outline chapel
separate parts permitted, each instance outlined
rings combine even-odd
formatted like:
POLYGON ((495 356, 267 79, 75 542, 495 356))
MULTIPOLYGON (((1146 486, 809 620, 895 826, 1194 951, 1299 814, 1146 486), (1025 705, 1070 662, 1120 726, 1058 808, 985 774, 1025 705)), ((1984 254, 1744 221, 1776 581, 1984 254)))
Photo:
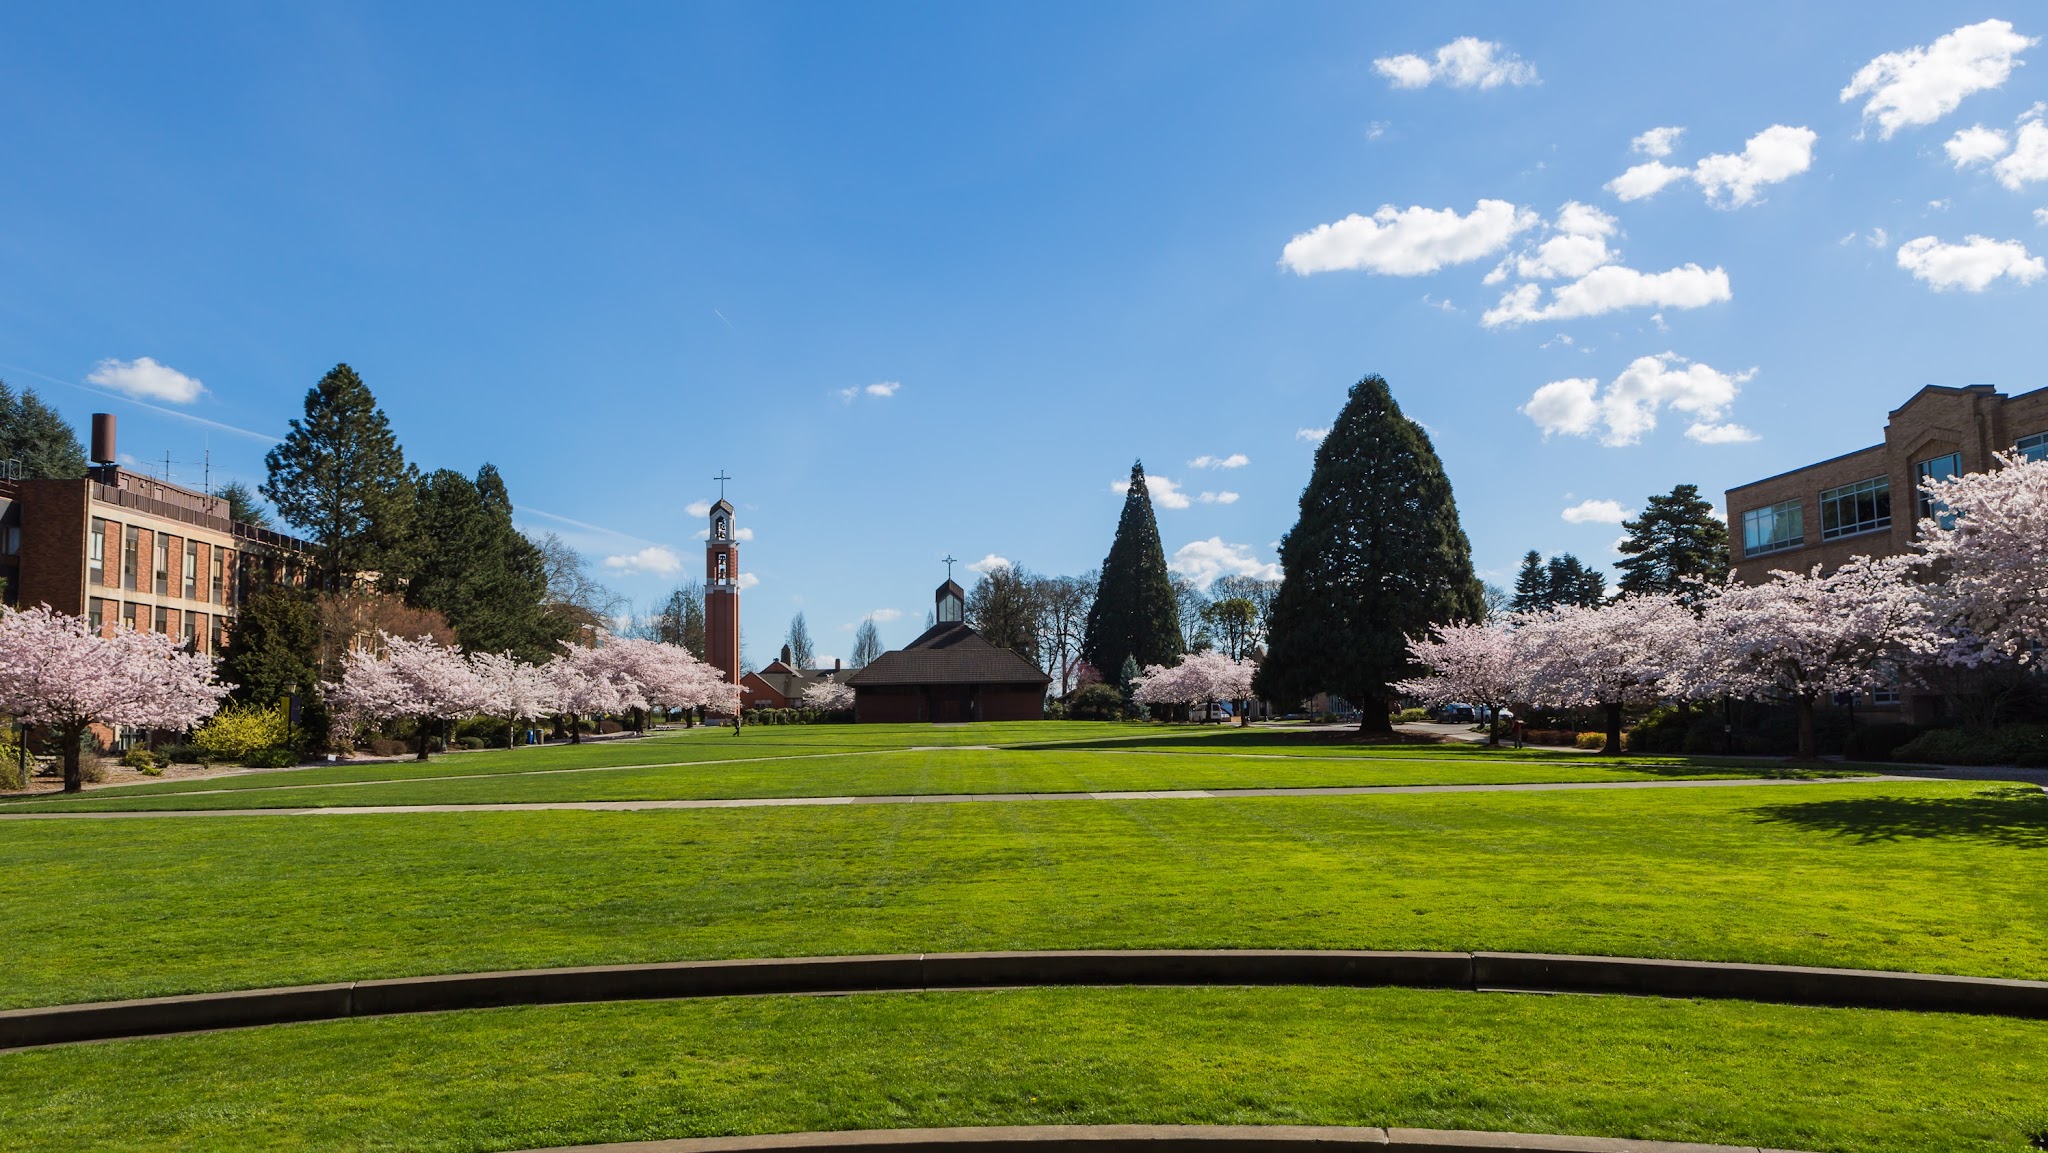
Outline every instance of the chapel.
POLYGON ((992 644, 964 622, 964 589, 950 578, 936 590, 934 624, 904 648, 887 652, 845 680, 855 691, 856 722, 864 723, 960 722, 1043 719, 1045 696, 1051 678, 1026 657, 992 644))

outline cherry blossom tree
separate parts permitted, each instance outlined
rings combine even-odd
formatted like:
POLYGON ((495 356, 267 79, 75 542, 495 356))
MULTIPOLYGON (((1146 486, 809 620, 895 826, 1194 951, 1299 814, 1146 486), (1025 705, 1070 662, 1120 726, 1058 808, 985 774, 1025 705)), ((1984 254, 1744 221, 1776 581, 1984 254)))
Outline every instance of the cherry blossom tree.
POLYGON ((564 718, 572 743, 580 743, 582 720, 649 706, 642 686, 632 678, 618 650, 601 634, 598 647, 584 646, 563 642, 563 650, 543 668, 551 680, 550 709, 564 718))
POLYGON ((1428 676, 1395 683, 1395 690, 1433 705, 1467 701, 1485 707, 1489 713, 1489 745, 1499 744, 1498 714, 1504 704, 1526 698, 1529 677, 1518 632, 1501 624, 1453 624, 1436 626, 1434 638, 1411 639, 1408 648, 1413 661, 1429 670, 1428 676))
POLYGON ((183 731, 213 713, 231 687, 215 681, 212 657, 184 652, 172 637, 118 627, 111 636, 100 637, 83 617, 70 616, 43 605, 27 610, 0 610, 0 708, 25 725, 49 727, 62 749, 65 792, 82 790, 81 747, 93 724, 183 731))
POLYGON ((484 703, 479 714, 505 720, 508 747, 517 747, 513 733, 521 720, 536 720, 551 713, 553 682, 542 668, 520 661, 508 654, 472 653, 468 658, 472 672, 478 681, 484 703))
POLYGON ((1698 646, 1699 622, 1693 613, 1671 595, 1657 594, 1625 597, 1594 607, 1562 605, 1520 618, 1518 642, 1528 667, 1528 698, 1532 703, 1567 708, 1600 707, 1606 711, 1606 754, 1620 755, 1623 711, 1626 706, 1651 703, 1670 693, 1685 690, 1698 646))
POLYGON ((1820 565, 1808 573, 1774 570, 1769 581, 1752 586, 1732 582, 1704 602, 1697 659, 1690 679, 1692 696, 1788 697, 1798 709, 1798 757, 1812 760, 1817 754, 1814 720, 1816 701, 1836 693, 1863 693, 1887 686, 1901 665, 1934 655, 1941 645, 1929 589, 1912 579, 1918 557, 1855 558, 1824 576, 1820 565))
POLYGON ((428 760, 430 733, 446 721, 484 712, 488 706, 484 685, 458 649, 443 646, 428 636, 408 639, 380 632, 377 648, 353 650, 344 656, 342 682, 328 686, 328 697, 337 715, 351 723, 412 717, 418 720, 417 760, 428 760))
POLYGON ((1947 662, 1972 667, 1999 660, 2034 666, 2043 662, 2042 642, 2048 641, 2048 460, 2031 461, 2012 452, 1996 456, 1997 467, 1988 472, 1963 474, 1923 483, 1922 491, 1942 509, 1942 515, 1919 521, 1919 547, 1945 589, 1949 643, 1942 654, 1947 662))
POLYGON ((602 638, 603 663, 617 676, 633 683, 647 707, 667 710, 700 708, 727 713, 738 709, 739 688, 724 681, 721 673, 680 646, 640 639, 608 636, 602 638))
POLYGON ((800 698, 806 707, 826 712, 839 712, 854 708, 856 693, 850 686, 831 681, 821 681, 807 687, 800 698))
POLYGON ((1146 668, 1137 679, 1132 701, 1143 704, 1207 705, 1219 700, 1243 701, 1252 694, 1251 680, 1257 666, 1247 660, 1234 660, 1219 652, 1209 651, 1191 655, 1173 667, 1156 665, 1146 668))

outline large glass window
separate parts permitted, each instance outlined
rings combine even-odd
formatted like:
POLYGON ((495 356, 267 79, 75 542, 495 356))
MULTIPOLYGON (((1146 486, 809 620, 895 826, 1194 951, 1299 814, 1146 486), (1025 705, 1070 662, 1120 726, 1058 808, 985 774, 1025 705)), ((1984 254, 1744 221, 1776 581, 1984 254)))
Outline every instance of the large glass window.
POLYGON ((107 602, 104 598, 92 597, 88 601, 88 622, 90 630, 95 634, 101 633, 106 625, 106 612, 107 602))
POLYGON ((224 578, 225 558, 223 549, 216 547, 211 552, 211 602, 215 604, 224 604, 224 578))
POLYGON ((139 531, 134 525, 128 525, 124 532, 122 562, 122 587, 127 590, 137 591, 139 578, 139 531))
POLYGON ((204 623, 203 614, 187 612, 182 615, 182 640, 196 651, 203 652, 204 623))
POLYGON ((157 606, 154 611, 154 626, 152 631, 158 634, 168 634, 171 629, 169 610, 163 606, 157 606))
POLYGON ((107 522, 102 518, 92 518, 90 523, 88 565, 89 586, 97 588, 104 585, 107 522))
POLYGON ((2037 461, 2048 461, 2048 432, 2043 432, 2019 439, 2016 445, 2017 452, 2028 460, 2037 461))
POLYGON ((139 605, 133 602, 126 602, 122 607, 122 624, 131 630, 139 628, 139 605))
POLYGON ((170 552, 171 538, 160 532, 155 535, 153 556, 154 590, 159 595, 167 595, 171 594, 170 583, 170 552))
MULTIPOLYGON (((1962 470, 1960 453, 1953 453, 1915 463, 1916 490, 1920 483, 1950 478, 1960 474, 1962 470)), ((1938 517, 1943 527, 1948 527, 1950 520, 1945 507, 1921 491, 1918 495, 1918 508, 1920 518, 1938 517)))
POLYGON ((199 596, 198 585, 198 542, 187 540, 184 547, 182 594, 185 599, 194 599, 199 596))
POLYGON ((1832 539, 1889 527, 1892 523, 1888 477, 1876 477, 1862 482, 1822 491, 1819 496, 1823 540, 1832 539))
POLYGON ((1743 518, 1745 556, 1757 556, 1803 546, 1803 511, 1800 501, 1793 500, 1746 512, 1743 518))

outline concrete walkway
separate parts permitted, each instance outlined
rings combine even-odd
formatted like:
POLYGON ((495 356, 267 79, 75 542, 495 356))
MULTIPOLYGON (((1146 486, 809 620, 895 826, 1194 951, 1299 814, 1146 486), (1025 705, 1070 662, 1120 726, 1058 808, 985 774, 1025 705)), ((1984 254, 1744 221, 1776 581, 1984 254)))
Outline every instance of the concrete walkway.
POLYGON ((490 804, 449 804, 126 811, 0 813, 0 821, 122 819, 219 816, 385 815, 389 814, 552 811, 628 812, 645 810, 1070 801, 1119 801, 1346 796, 1397 794, 1477 793, 1783 786, 1921 781, 1929 778, 1886 775, 1829 778, 1749 778, 1688 780, 1559 782, 1133 791, 953 794, 533 802, 490 804))

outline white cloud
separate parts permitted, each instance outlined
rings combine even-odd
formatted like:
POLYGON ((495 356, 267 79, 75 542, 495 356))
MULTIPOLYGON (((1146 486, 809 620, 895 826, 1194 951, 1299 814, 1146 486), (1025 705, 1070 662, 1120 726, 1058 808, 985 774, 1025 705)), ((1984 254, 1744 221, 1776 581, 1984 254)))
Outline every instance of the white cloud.
POLYGON ((712 502, 704 500, 697 500, 685 506, 685 513, 692 517, 704 517, 708 516, 712 506, 712 502))
POLYGON ((1561 207, 1549 237, 1534 247, 1505 262, 1486 278, 1486 283, 1497 283, 1504 278, 1511 264, 1516 275, 1524 279, 1579 278, 1617 258, 1607 245, 1606 238, 1619 232, 1617 220, 1597 208, 1569 200, 1561 207))
POLYGON ((1617 501, 1588 499, 1578 504, 1564 509, 1561 514, 1563 520, 1573 524, 1597 523, 1602 524, 1620 524, 1631 514, 1617 501))
POLYGON ((1670 184, 1693 176, 1691 169, 1667 164, 1658 159, 1631 167, 1604 186, 1623 201, 1634 201, 1652 196, 1670 184))
POLYGON ((1755 202, 1760 187, 1781 182, 1810 169, 1816 134, 1811 128, 1773 125, 1751 137, 1740 154, 1717 153, 1706 156, 1690 168, 1668 165, 1657 159, 1631 167, 1605 187, 1625 202, 1648 198, 1678 180, 1691 179, 1701 187, 1709 203, 1719 207, 1738 207, 1755 202))
POLYGON ((1500 43, 1480 40, 1474 37, 1461 37, 1435 50, 1434 62, 1410 53, 1374 60, 1374 68, 1397 89, 1422 88, 1439 81, 1451 87, 1489 89, 1505 85, 1520 86, 1538 83, 1536 68, 1504 49, 1500 43))
POLYGON ((1369 123, 1366 132, 1366 137, 1369 141, 1381 138, 1389 126, 1389 122, 1375 120, 1369 123))
POLYGON ((1240 499, 1240 494, 1230 491, 1212 492, 1203 490, 1197 498, 1201 503, 1210 504, 1231 504, 1240 499))
POLYGON ((1729 278, 1723 268, 1703 269, 1694 263, 1662 272, 1646 273, 1620 265, 1603 266, 1572 282, 1554 289, 1549 303, 1542 303, 1543 287, 1532 283, 1521 284, 1503 295, 1499 304, 1482 315, 1482 324, 1488 328, 1539 321, 1592 316, 1635 307, 1691 309, 1732 299, 1729 278))
POLYGON ((607 556, 603 562, 606 568, 625 573, 647 573, 667 577, 681 571, 683 564, 682 560, 673 550, 659 546, 650 546, 630 554, 607 556))
POLYGON ((1327 426, 1320 428, 1299 428, 1295 434, 1296 439, 1310 443, 1319 444, 1326 438, 1330 430, 1327 426))
POLYGON ((2037 117, 2021 124, 2012 152, 1997 162, 1993 170, 2000 184, 2013 191, 2018 191, 2028 183, 2048 180, 2048 126, 2037 117))
POLYGON ((984 575, 999 569, 1012 567, 1012 561, 992 552, 984 556, 981 560, 963 566, 969 570, 984 575))
POLYGON ((1877 120, 1882 137, 1889 139, 1899 128, 1929 124, 1954 110, 1967 95, 2001 86, 2018 62, 2017 54, 2039 41, 2016 33, 2008 21, 1993 19, 1959 28, 1936 39, 1932 44, 1880 55, 1861 68, 1839 95, 1843 103, 1867 95, 1862 117, 1877 120))
POLYGON ((1889 246, 1889 238, 1885 228, 1877 227, 1872 229, 1866 238, 1866 243, 1873 248, 1885 248, 1889 246))
POLYGON ((1631 140, 1631 150, 1638 154, 1654 158, 1661 158, 1669 155, 1684 132, 1685 128, 1677 126, 1652 128, 1631 140))
MULTIPOLYGON (((1164 475, 1147 475, 1147 490, 1154 504, 1162 508, 1175 509, 1185 509, 1191 507, 1191 499, 1176 482, 1164 475)), ((1131 486, 1128 481, 1112 482, 1111 489, 1120 494, 1126 494, 1131 486)))
POLYGON ((1201 469, 1236 469, 1249 465, 1249 457, 1242 453, 1232 453, 1227 456, 1221 457, 1206 454, 1193 459, 1189 463, 1190 467, 1201 469))
POLYGON ((866 386, 864 390, 867 395, 879 397, 892 397, 901 389, 901 383, 896 381, 875 382, 866 386))
POLYGON ((1730 375, 1668 352, 1636 359, 1602 391, 1596 378, 1576 378, 1552 382, 1540 387, 1520 410, 1532 419, 1547 437, 1553 434, 1584 436, 1599 430, 1602 443, 1611 446, 1633 445, 1656 427, 1657 413, 1664 406, 1695 417, 1687 435, 1704 443, 1727 443, 1751 438, 1744 429, 1720 421, 1739 393, 1739 385, 1754 376, 1754 369, 1730 375))
POLYGON ((868 617, 879 624, 891 622, 901 618, 903 614, 901 610, 893 608, 877 608, 869 613, 868 617))
POLYGON ((1206 540, 1194 541, 1176 550, 1168 566, 1170 570, 1186 576, 1199 588, 1206 590, 1217 578, 1227 575, 1241 575, 1263 580, 1279 580, 1282 572, 1277 564, 1260 561, 1253 556, 1249 545, 1226 543, 1218 536, 1206 540))
POLYGON ((2035 208, 2033 214, 2036 224, 2042 226, 2048 226, 2048 208, 2035 208))
POLYGON ((1700 443, 1711 445, 1752 442, 1760 439, 1759 435, 1739 424, 1727 423, 1696 422, 1685 431, 1687 437, 1700 443))
POLYGON ((2009 145, 2007 133, 1978 124, 1959 131, 1944 144, 1944 149, 1955 167, 1959 169, 1975 164, 1986 163, 2005 153, 2009 145))
POLYGON ((1363 270, 1388 275, 1411 276, 1435 272, 1448 265, 1479 260, 1505 247, 1516 235, 1538 224, 1538 214, 1503 200, 1480 199, 1471 213, 1461 216, 1453 209, 1433 209, 1417 206, 1401 209, 1385 204, 1370 218, 1354 214, 1293 237, 1284 248, 1280 263, 1300 275, 1339 270, 1363 270))
POLYGON ((206 392, 202 381, 145 356, 126 362, 111 358, 100 360, 86 378, 87 382, 131 397, 180 404, 190 404, 206 392))
POLYGON ((2004 276, 2021 285, 2031 284, 2048 272, 2041 257, 2031 255, 2020 241, 1998 241, 1973 233, 1961 244, 1948 244, 1928 235, 1905 242, 1896 253, 1897 264, 1938 292, 1958 288, 1971 292, 1982 292, 1995 280, 2004 276))
POLYGON ((759 585, 760 581, 756 575, 750 572, 741 572, 735 582, 737 590, 743 591, 759 585))
POLYGON ((1928 203, 1928 208, 1932 211, 1947 211, 1952 205, 1952 201, 1946 198, 1931 200, 1928 203))

